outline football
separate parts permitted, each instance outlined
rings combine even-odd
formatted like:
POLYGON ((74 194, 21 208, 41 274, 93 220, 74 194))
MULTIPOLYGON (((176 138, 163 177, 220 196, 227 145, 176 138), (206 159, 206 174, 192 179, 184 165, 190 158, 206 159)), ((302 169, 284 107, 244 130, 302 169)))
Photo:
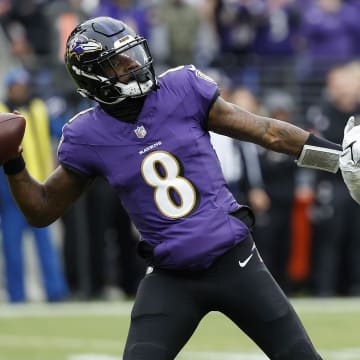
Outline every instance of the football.
POLYGON ((2 165, 11 158, 15 157, 18 152, 18 149, 21 144, 25 131, 26 123, 25 119, 22 115, 14 113, 0 113, 0 165, 2 165))

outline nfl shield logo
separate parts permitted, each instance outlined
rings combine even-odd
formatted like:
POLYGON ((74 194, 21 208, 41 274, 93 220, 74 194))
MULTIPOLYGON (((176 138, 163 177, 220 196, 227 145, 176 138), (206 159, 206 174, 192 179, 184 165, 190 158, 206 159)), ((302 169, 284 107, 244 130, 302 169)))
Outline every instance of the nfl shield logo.
POLYGON ((144 138, 146 136, 147 132, 143 125, 139 126, 137 126, 137 127, 134 131, 137 137, 140 138, 144 138))

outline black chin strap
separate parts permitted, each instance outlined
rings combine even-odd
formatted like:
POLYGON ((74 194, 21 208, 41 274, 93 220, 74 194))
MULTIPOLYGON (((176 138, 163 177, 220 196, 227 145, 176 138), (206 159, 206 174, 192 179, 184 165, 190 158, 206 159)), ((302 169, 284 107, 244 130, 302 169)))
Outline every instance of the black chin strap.
POLYGON ((121 121, 132 123, 135 123, 143 107, 146 97, 146 96, 135 98, 128 98, 124 100, 117 104, 108 104, 100 103, 100 105, 104 111, 121 121))

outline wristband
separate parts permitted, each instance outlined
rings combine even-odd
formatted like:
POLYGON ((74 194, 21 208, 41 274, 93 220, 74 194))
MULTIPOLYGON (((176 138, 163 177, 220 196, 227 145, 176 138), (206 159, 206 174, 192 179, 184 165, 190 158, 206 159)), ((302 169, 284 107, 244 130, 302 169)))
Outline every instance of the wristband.
POLYGON ((9 160, 3 165, 4 171, 6 175, 14 175, 20 172, 24 169, 25 169, 25 162, 21 154, 17 157, 17 158, 9 160))
POLYGON ((310 134, 305 144, 304 145, 300 154, 296 161, 298 166, 303 167, 317 169, 335 173, 338 171, 339 165, 339 160, 342 149, 341 145, 332 142, 323 138, 310 134))

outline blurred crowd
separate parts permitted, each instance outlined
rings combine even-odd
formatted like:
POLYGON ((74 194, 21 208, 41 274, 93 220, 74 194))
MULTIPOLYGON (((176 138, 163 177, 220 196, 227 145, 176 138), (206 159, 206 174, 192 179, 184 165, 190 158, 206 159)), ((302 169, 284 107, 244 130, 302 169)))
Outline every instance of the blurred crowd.
MULTIPOLYGON (((360 0, 0 0, 0 111, 19 111, 26 115, 28 126, 24 142, 24 155, 31 173, 41 181, 56 164, 56 150, 63 124, 80 111, 92 105, 89 101, 77 95, 63 63, 64 46, 68 35, 77 23, 94 16, 111 16, 125 21, 149 41, 157 74, 171 67, 192 63, 218 82, 223 97, 252 112, 291 122, 338 143, 342 141, 344 125, 349 116, 360 112, 360 0)), ((298 168, 293 158, 261 148, 253 144, 238 142, 212 133, 212 139, 229 186, 240 202, 249 204, 256 213, 255 239, 263 258, 285 292, 291 295, 334 296, 360 296, 360 208, 350 197, 339 173, 335 174, 298 168)), ((8 300, 15 303, 30 300, 26 290, 26 242, 29 236, 34 238, 41 271, 39 279, 46 301, 62 301, 70 299, 109 299, 108 289, 117 289, 128 298, 134 296, 140 279, 146 271, 145 265, 136 254, 137 232, 117 199, 104 181, 96 180, 90 191, 56 224, 41 230, 29 227, 16 208, 8 191, 5 176, 0 176, 0 210, 2 255, 0 262, 2 283, 8 300)))

